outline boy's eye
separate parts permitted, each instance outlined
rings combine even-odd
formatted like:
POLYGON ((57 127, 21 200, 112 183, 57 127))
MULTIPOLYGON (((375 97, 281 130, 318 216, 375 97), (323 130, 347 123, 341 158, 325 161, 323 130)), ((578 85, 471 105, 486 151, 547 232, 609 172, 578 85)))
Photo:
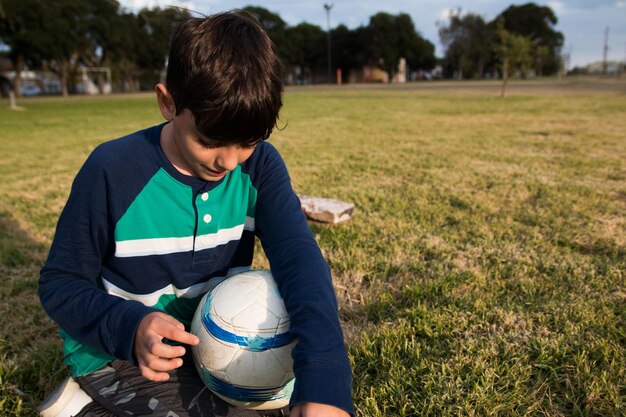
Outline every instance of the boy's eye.
POLYGON ((202 138, 196 137, 196 141, 203 147, 209 149, 213 149, 218 147, 223 146, 223 145, 217 142, 208 140, 203 140, 202 138))
POLYGON ((201 145, 205 148, 209 149, 213 149, 219 147, 220 145, 215 144, 211 144, 201 141, 200 140, 201 145))
MULTIPOLYGON (((225 146, 229 146, 228 143, 219 142, 208 138, 200 137, 195 137, 196 141, 203 147, 207 149, 213 149, 225 146)), ((261 140, 256 140, 254 141, 246 142, 235 145, 239 148, 248 149, 254 148, 261 140)))

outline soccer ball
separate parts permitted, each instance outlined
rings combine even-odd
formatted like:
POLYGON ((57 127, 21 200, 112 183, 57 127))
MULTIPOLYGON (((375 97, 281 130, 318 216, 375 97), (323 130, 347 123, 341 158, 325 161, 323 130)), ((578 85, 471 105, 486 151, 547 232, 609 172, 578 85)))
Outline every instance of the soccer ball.
POLYGON ((191 326, 191 332, 200 338, 200 343, 192 348, 195 365, 203 382, 214 393, 229 403, 239 407, 258 410, 276 409, 288 405, 295 381, 292 366, 291 352, 297 341, 289 331, 289 317, 270 270, 252 270, 229 277, 210 290, 202 299, 195 313, 191 326))

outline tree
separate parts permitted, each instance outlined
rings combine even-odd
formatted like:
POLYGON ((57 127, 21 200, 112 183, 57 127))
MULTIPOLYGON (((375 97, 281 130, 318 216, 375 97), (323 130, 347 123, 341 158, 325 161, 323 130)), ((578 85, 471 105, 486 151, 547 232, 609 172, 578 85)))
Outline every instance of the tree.
POLYGON ((415 36, 408 47, 406 57, 408 65, 412 68, 416 68, 425 70, 429 70, 435 67, 437 61, 435 55, 435 47, 433 43, 420 36, 415 36))
POLYGON ((0 38, 10 49, 8 56, 12 62, 15 70, 15 76, 13 80, 13 88, 17 97, 21 97, 21 75, 27 63, 38 65, 44 52, 43 44, 47 36, 42 28, 43 18, 39 10, 45 6, 46 0, 0 0, 0 38))
POLYGON ((506 91, 508 83, 509 74, 518 69, 523 75, 532 61, 531 55, 532 43, 531 39, 509 31, 505 29, 504 20, 501 18, 496 21, 496 31, 498 39, 495 49, 496 54, 500 57, 501 63, 502 80, 501 93, 501 97, 506 97, 506 91))
POLYGON ((456 74, 457 78, 461 79, 465 77, 472 78, 483 78, 485 70, 485 65, 490 59, 492 52, 493 33, 485 20, 479 14, 469 13, 462 15, 461 9, 450 12, 448 25, 440 25, 439 30, 440 39, 446 50, 444 58, 444 67, 448 75, 456 74))
MULTIPOLYGON (((88 28, 87 35, 91 43, 90 47, 82 57, 82 63, 91 67, 110 67, 112 63, 112 57, 124 50, 127 47, 126 42, 128 40, 123 37, 124 32, 120 30, 122 25, 122 17, 119 3, 114 0, 91 0, 88 4, 88 15, 87 13, 88 28)), ((103 94, 104 79, 103 74, 99 71, 97 84, 100 93, 103 94)))
POLYGON ((69 92, 68 86, 71 81, 75 81, 76 73, 81 63, 82 56, 88 54, 90 45, 88 34, 88 11, 87 2, 80 0, 66 0, 58 4, 47 1, 38 12, 43 16, 42 25, 43 33, 47 35, 41 42, 42 50, 46 52, 43 56, 46 67, 58 75, 60 80, 62 93, 66 97, 69 92))
POLYGON ((288 64, 294 67, 297 82, 312 82, 311 78, 313 73, 326 65, 326 33, 318 26, 307 23, 301 23, 294 27, 287 28, 286 35, 289 40, 286 60, 288 64))
POLYGON ((417 31, 410 16, 403 13, 395 16, 395 22, 399 31, 398 42, 398 50, 400 57, 404 57, 410 67, 424 69, 432 69, 435 65, 436 61, 434 53, 434 45, 429 41, 423 38, 417 31))
POLYGON ((341 69, 342 77, 344 80, 348 78, 351 70, 359 68, 368 63, 369 57, 367 54, 367 39, 363 34, 364 28, 358 28, 354 30, 350 30, 343 24, 338 26, 331 31, 332 45, 332 56, 331 61, 335 68, 341 69))
POLYGON ((553 28, 558 22, 556 15, 550 7, 546 6, 539 6, 533 3, 528 3, 520 6, 510 6, 499 15, 495 20, 502 18, 504 23, 504 27, 508 32, 528 38, 532 44, 531 52, 534 69, 537 74, 556 74, 560 67, 560 61, 561 49, 564 42, 564 35, 553 28))
POLYGON ((139 86, 138 79, 140 75, 139 57, 144 39, 145 33, 139 23, 136 15, 129 13, 122 13, 117 20, 117 31, 120 42, 124 45, 120 48, 114 47, 110 49, 110 59, 113 79, 118 81, 122 91, 126 92, 135 91, 139 86))
POLYGON ((142 9, 137 15, 137 22, 140 29, 136 35, 140 41, 135 50, 135 62, 143 71, 149 88, 153 88, 155 84, 159 81, 161 72, 164 68, 169 50, 169 44, 171 36, 176 26, 185 19, 189 17, 188 13, 185 9, 171 8, 167 8, 161 9, 157 7, 152 9, 142 9))
POLYGON ((429 42, 423 39, 417 32, 410 16, 404 13, 393 15, 384 12, 380 12, 370 18, 370 21, 364 33, 367 37, 369 42, 369 57, 382 61, 383 69, 389 73, 392 78, 395 73, 400 58, 405 57, 410 66, 428 68, 434 66, 434 46, 429 42))
POLYGON ((366 29, 369 40, 370 57, 382 63, 383 69, 393 78, 401 54, 398 48, 400 34, 398 29, 395 24, 394 16, 385 12, 380 12, 370 18, 369 24, 366 29))

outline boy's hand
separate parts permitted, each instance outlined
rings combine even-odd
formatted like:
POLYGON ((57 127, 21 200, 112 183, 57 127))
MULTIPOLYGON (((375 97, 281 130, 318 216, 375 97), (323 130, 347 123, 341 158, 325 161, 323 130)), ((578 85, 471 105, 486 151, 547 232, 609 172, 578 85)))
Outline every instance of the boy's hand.
POLYGON ((165 381, 170 378, 167 372, 181 366, 183 362, 181 358, 185 353, 185 348, 181 346, 172 346, 162 342, 164 338, 185 344, 194 345, 199 344, 199 339, 194 335, 185 331, 183 324, 167 314, 159 312, 153 312, 144 317, 138 327, 134 341, 134 352, 142 375, 147 379, 153 381, 165 381))
POLYGON ((348 413, 342 409, 329 405, 322 404, 316 403, 309 402, 298 404, 293 407, 290 412, 290 417, 349 417, 348 413))

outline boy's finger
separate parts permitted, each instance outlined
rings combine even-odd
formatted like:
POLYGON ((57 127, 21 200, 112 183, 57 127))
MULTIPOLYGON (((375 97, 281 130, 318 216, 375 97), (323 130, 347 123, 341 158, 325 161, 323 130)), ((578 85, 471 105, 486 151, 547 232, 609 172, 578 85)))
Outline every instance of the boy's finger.
POLYGON ((166 372, 157 372, 149 368, 149 367, 145 365, 141 365, 139 366, 142 376, 145 378, 151 381, 160 382, 167 381, 169 378, 169 374, 166 372))
POLYGON ((176 326, 169 326, 163 329, 162 336, 173 341, 191 345, 195 345, 199 343, 198 337, 181 329, 176 326))
POLYGON ((152 357, 146 364, 152 371, 159 371, 164 372, 174 370, 182 365, 182 359, 178 358, 172 359, 164 359, 156 357, 152 357))
POLYGON ((180 346, 173 346, 163 343, 159 343, 152 346, 151 353, 158 357, 169 359, 185 356, 184 355, 186 351, 184 347, 180 346))

